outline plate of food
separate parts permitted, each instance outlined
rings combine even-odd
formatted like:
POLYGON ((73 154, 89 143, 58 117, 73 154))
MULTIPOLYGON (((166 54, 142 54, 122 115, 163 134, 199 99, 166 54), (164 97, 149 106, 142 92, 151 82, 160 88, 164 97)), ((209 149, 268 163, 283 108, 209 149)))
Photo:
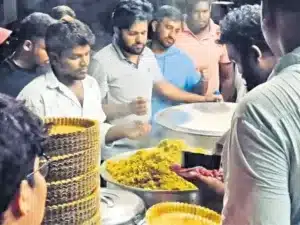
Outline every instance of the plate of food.
POLYGON ((173 164, 181 164, 183 150, 191 148, 191 150, 205 153, 206 151, 200 148, 194 148, 187 146, 183 140, 162 140, 157 147, 142 149, 136 151, 120 154, 105 161, 101 166, 101 175, 107 182, 109 187, 118 188, 134 192, 142 198, 145 201, 147 208, 157 203, 167 201, 176 201, 199 204, 201 200, 200 192, 196 186, 176 174, 176 173, 170 169, 173 164))

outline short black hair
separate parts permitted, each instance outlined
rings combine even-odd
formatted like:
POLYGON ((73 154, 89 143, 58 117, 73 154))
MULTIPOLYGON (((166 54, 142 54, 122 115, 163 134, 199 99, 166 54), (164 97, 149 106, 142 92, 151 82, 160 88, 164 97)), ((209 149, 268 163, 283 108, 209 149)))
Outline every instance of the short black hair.
POLYGON ((55 53, 60 56, 62 52, 69 49, 72 49, 77 46, 81 46, 88 45, 92 46, 95 42, 95 36, 91 30, 87 25, 76 19, 72 21, 60 21, 50 26, 47 31, 45 41, 46 45, 46 49, 49 55, 50 52, 55 53))
POLYGON ((54 19, 49 15, 44 13, 36 12, 35 12, 26 17, 21 21, 19 29, 17 31, 17 36, 20 41, 31 40, 31 41, 35 38, 45 38, 46 32, 49 26, 57 21, 54 19))
POLYGON ((187 13, 189 13, 193 12, 194 9, 197 4, 201 2, 207 2, 211 7, 212 3, 212 0, 186 0, 187 5, 186 6, 187 13))
POLYGON ((63 17, 68 15, 69 16, 75 19, 76 18, 76 14, 75 11, 68 6, 64 5, 59 5, 61 6, 57 6, 53 8, 52 9, 50 15, 54 18, 58 20, 62 19, 63 17))
POLYGON ((260 5, 245 5, 238 8, 236 8, 229 12, 220 23, 220 27, 221 33, 219 42, 222 44, 230 44, 234 45, 237 49, 241 51, 245 51, 249 49, 252 45, 256 45, 263 50, 269 49, 269 48, 264 38, 261 28, 261 15, 260 13, 261 9, 260 5))
POLYGON ((48 130, 47 126, 43 124, 42 120, 31 112, 22 102, 18 101, 13 98, 3 94, 0 94, 0 172, 0 185, 1 189, 0 194, 0 215, 7 210, 7 208, 17 192, 19 188, 21 181, 25 179, 27 175, 33 172, 35 159, 44 152, 48 138, 48 130))
POLYGON ((150 22, 152 18, 153 8, 152 4, 149 1, 145 0, 121 0, 117 5, 114 10, 112 14, 112 23, 113 27, 116 27, 120 29, 128 29, 137 21, 146 21, 150 22))
POLYGON ((183 15, 180 10, 173 6, 167 5, 163 5, 165 6, 162 6, 154 13, 153 20, 157 21, 161 21, 165 18, 168 18, 175 21, 183 21, 183 15))

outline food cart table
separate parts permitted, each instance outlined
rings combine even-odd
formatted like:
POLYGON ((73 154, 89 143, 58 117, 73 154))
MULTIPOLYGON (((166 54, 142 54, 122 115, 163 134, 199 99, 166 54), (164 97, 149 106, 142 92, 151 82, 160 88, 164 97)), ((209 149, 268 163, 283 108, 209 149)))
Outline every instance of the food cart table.
MULTIPOLYGON (((182 139, 186 141, 188 145, 195 147, 201 147, 210 150, 214 149, 215 145, 219 139, 230 127, 231 120, 236 104, 228 103, 198 103, 196 104, 189 104, 171 107, 160 112, 155 116, 153 130, 152 134, 147 138, 142 140, 138 145, 118 144, 112 147, 111 151, 113 160, 117 160, 128 157, 136 152, 134 151, 140 148, 154 147, 160 140, 167 139, 182 139)), ((174 201, 185 202, 193 204, 197 204, 211 209, 220 213, 222 208, 223 197, 218 195, 203 183, 200 190, 194 191, 190 193, 184 191, 180 192, 167 192, 156 193, 149 191, 128 187, 117 183, 108 176, 104 163, 101 167, 101 174, 108 182, 107 186, 108 190, 125 190, 133 193, 143 199, 145 204, 145 209, 149 208, 155 203, 167 201, 174 201)), ((133 225, 145 225, 142 220, 133 225)))

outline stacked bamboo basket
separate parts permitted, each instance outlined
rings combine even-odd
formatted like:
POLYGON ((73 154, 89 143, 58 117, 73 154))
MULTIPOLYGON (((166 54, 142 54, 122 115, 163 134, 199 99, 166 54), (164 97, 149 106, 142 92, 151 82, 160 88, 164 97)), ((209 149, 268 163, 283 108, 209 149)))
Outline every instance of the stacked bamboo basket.
POLYGON ((52 124, 50 131, 50 140, 48 144, 46 153, 50 158, 51 162, 50 171, 47 180, 47 186, 48 190, 47 197, 45 215, 43 224, 48 225, 61 225, 65 224, 80 225, 96 225, 100 224, 100 184, 99 165, 100 159, 99 126, 96 121, 76 118, 45 118, 45 124, 52 124))

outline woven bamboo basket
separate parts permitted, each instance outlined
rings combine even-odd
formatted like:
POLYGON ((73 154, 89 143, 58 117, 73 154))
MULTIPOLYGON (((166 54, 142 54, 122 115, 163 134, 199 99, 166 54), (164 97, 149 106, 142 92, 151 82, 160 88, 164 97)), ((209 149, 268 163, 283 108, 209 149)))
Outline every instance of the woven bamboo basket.
POLYGON ((100 209, 91 219, 87 221, 80 225, 101 225, 101 222, 100 209))
POLYGON ((57 225, 57 224, 61 225, 65 224, 76 225, 81 225, 91 221, 90 225, 98 223, 93 223, 93 219, 95 215, 99 214, 100 204, 99 188, 94 193, 87 197, 83 199, 69 203, 59 205, 49 206, 46 207, 44 220, 42 224, 49 225, 57 225))
POLYGON ((81 139, 77 139, 76 141, 72 141, 68 140, 68 138, 58 140, 60 143, 57 142, 57 140, 50 139, 47 144, 47 149, 49 149, 50 150, 45 153, 50 157, 57 156, 72 154, 82 151, 86 149, 95 148, 100 149, 100 144, 99 140, 92 140, 87 138, 81 139))
POLYGON ((100 184, 99 178, 100 176, 99 171, 99 167, 96 167, 95 169, 87 173, 80 176, 69 179, 52 182, 47 184, 47 198, 46 205, 48 206, 66 203, 78 200, 88 196, 95 191, 100 184))
POLYGON ((51 169, 48 176, 47 177, 47 181, 49 182, 68 179, 82 175, 94 169, 95 169, 95 167, 99 165, 100 159, 100 154, 99 149, 94 148, 90 148, 73 154, 59 156, 55 156, 51 158, 51 169))
POLYGON ((99 125, 97 121, 85 119, 77 118, 45 118, 44 121, 46 124, 50 124, 53 126, 50 130, 50 139, 47 144, 46 154, 50 156, 59 156, 64 155, 73 154, 79 151, 83 151, 84 149, 97 148, 99 149, 99 125))
POLYGON ((100 209, 92 218, 87 220, 87 221, 76 224, 72 223, 75 221, 64 221, 64 223, 62 224, 62 222, 61 222, 58 224, 57 225, 97 225, 101 225, 101 222, 100 209))

